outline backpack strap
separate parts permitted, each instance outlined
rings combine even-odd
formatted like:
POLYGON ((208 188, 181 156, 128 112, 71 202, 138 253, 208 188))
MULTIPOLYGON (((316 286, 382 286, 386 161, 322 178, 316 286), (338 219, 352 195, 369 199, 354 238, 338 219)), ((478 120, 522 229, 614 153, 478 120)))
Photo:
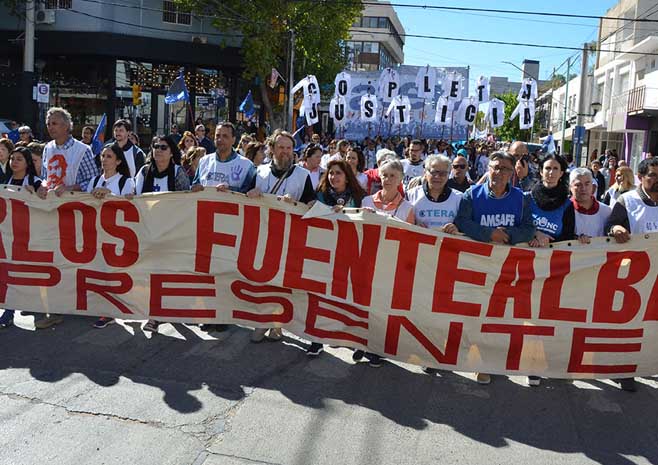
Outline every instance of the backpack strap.
POLYGON ((92 183, 93 188, 96 188, 101 178, 101 176, 100 175, 95 177, 92 183))
POLYGON ((121 193, 128 179, 129 178, 123 175, 122 175, 118 182, 119 190, 119 195, 121 195, 121 193))

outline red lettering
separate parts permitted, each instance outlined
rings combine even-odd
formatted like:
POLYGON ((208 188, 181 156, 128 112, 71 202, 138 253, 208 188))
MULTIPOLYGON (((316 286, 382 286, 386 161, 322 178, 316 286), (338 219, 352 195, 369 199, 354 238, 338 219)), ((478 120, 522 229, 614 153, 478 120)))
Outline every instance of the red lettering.
POLYGON ((645 315, 643 321, 658 321, 658 276, 655 281, 650 295, 647 301, 647 305, 645 315))
MULTIPOLYGON (((0 199, 0 225, 6 218, 7 209, 6 200, 0 198, 0 199)), ((2 234, 0 231, 0 259, 6 259, 6 255, 2 239, 2 234)))
POLYGON ((574 328, 572 345, 568 370, 569 373, 601 373, 605 374, 618 373, 632 373, 637 369, 637 364, 613 365, 604 365, 584 364, 583 360, 585 352, 596 353, 614 353, 637 352, 641 351, 641 343, 592 343, 586 341, 588 337, 621 339, 628 338, 638 338, 643 336, 643 329, 606 329, 584 328, 574 328))
POLYGON ((650 262, 648 254, 644 252, 625 251, 623 252, 608 252, 606 262, 599 271, 594 302, 592 321, 596 323, 612 323, 623 324, 633 320, 640 308, 642 301, 640 294, 633 286, 643 279, 650 270, 650 262), (621 292, 623 296, 622 304, 619 310, 613 310, 615 292, 621 292), (619 271, 625 261, 629 261, 624 265, 627 269, 627 276, 623 278, 619 277, 619 271))
POLYGON ((209 274, 213 245, 221 245, 229 247, 235 247, 237 236, 214 231, 215 215, 219 214, 232 215, 236 216, 240 213, 238 204, 212 201, 197 201, 197 227, 196 242, 195 265, 195 271, 209 274))
POLYGON ((404 327, 434 358, 438 363, 450 365, 456 365, 463 331, 463 323, 459 322, 451 322, 448 331, 448 335, 443 352, 436 346, 405 316, 389 315, 388 320, 385 344, 385 352, 390 355, 397 356, 401 328, 404 327))
POLYGON ((454 288, 457 281, 482 286, 486 283, 486 273, 458 268, 459 257, 460 253, 466 253, 489 257, 493 249, 493 245, 477 242, 465 241, 453 238, 444 238, 441 242, 434 289, 432 312, 445 313, 468 316, 480 316, 481 304, 454 300, 454 288))
POLYGON ((210 275, 204 276, 173 274, 151 274, 150 297, 150 316, 154 317, 181 318, 214 318, 217 310, 211 309, 179 308, 166 308, 162 307, 162 299, 165 297, 216 297, 215 284, 215 277, 210 275), (201 285, 208 285, 208 287, 164 287, 165 283, 177 283, 201 285))
POLYGON ((353 299, 356 304, 369 306, 372 298, 372 286, 376 263, 377 253, 381 230, 381 226, 366 224, 362 225, 363 239, 359 250, 359 237, 354 223, 343 221, 337 221, 338 229, 338 236, 336 244, 331 292, 333 296, 343 299, 347 298, 348 274, 351 282, 353 299))
POLYGON ((21 201, 11 199, 13 243, 12 246, 12 259, 16 261, 41 262, 52 263, 54 254, 48 251, 38 251, 29 249, 30 233, 30 215, 29 208, 21 201))
POLYGON ((420 244, 435 245, 437 237, 403 229, 389 227, 386 232, 385 239, 399 242, 396 270, 395 273, 391 308, 395 309, 410 310, 412 298, 414 280, 418 254, 420 244))
POLYGON ((531 250, 512 248, 502 266, 500 276, 493 289, 486 317, 504 317, 508 299, 514 299, 514 318, 527 319, 531 318, 531 302, 532 286, 535 275, 533 264, 535 252, 531 250))
POLYGON ((122 302, 114 295, 128 293, 132 288, 133 282, 130 276, 125 273, 108 273, 91 270, 82 269, 78 269, 76 274, 77 288, 77 297, 76 308, 79 310, 88 310, 88 292, 94 292, 115 306, 122 314, 132 314, 133 312, 122 302), (89 282, 89 280, 103 281, 103 284, 89 282), (117 284, 106 284, 109 283, 119 283, 117 284))
POLYGON ((552 253, 550 260, 550 274, 544 283, 540 299, 540 306, 539 319, 579 322, 585 322, 587 318, 587 310, 579 308, 560 307, 561 293, 565 277, 570 273, 570 258, 572 253, 567 251, 556 251, 552 253))
POLYGON ((303 268, 305 260, 311 260, 325 263, 329 263, 330 259, 330 250, 307 246, 308 231, 310 227, 313 227, 326 230, 333 230, 333 223, 325 219, 315 218, 304 220, 298 215, 291 215, 291 220, 290 237, 288 245, 288 250, 283 283, 285 287, 304 290, 322 294, 326 294, 326 283, 319 281, 303 277, 303 268))
POLYGON ((265 283, 271 280, 278 274, 281 259, 285 229, 285 213, 277 210, 268 210, 268 228, 267 237, 261 241, 259 236, 261 207, 244 205, 244 225, 241 238, 237 264, 239 272, 249 281, 265 283), (265 245, 262 268, 258 269, 255 268, 256 253, 259 243, 265 245))
POLYGON ((117 253, 118 248, 116 244, 111 244, 103 243, 101 249, 106 262, 108 265, 116 267, 127 267, 136 263, 139 256, 139 243, 138 238, 134 231, 128 227, 120 226, 117 225, 117 216, 119 211, 123 212, 123 217, 125 222, 139 223, 139 214, 137 208, 131 203, 127 201, 108 201, 103 203, 100 215, 101 226, 108 234, 123 241, 122 254, 117 253))
POLYGON ((80 202, 68 202, 58 207, 59 219, 59 229, 60 249, 64 257, 71 262, 82 264, 91 262, 96 257, 97 249, 96 210, 94 207, 80 202), (79 212, 82 216, 82 251, 77 251, 77 238, 76 217, 75 212, 79 212))
POLYGON ((281 306, 283 310, 281 313, 273 314, 261 314, 239 310, 233 310, 232 314, 233 318, 262 323, 287 323, 293 320, 293 305, 291 301, 284 297, 278 296, 251 296, 243 291, 258 294, 268 294, 275 293, 292 294, 292 290, 275 286, 265 285, 254 285, 241 281, 234 281, 231 285, 231 290, 236 297, 247 302, 257 304, 277 304, 281 306))
POLYGON ((56 268, 52 266, 21 264, 16 264, 0 262, 0 302, 5 302, 9 285, 21 286, 44 287, 52 287, 58 284, 61 279, 61 272, 56 268), (43 278, 27 277, 23 277, 10 274, 11 273, 18 273, 41 274, 48 275, 43 278))
POLYGON ((347 341, 367 346, 367 339, 355 335, 345 331, 334 331, 322 329, 316 326, 318 317, 322 317, 337 321, 348 327, 354 327, 368 329, 368 312, 357 308, 351 305, 334 301, 312 294, 308 294, 308 306, 305 331, 308 335, 323 338, 347 341), (356 320, 346 315, 335 310, 336 308, 340 309, 367 321, 356 320), (320 304, 328 304, 335 308, 320 305, 320 304))
POLYGON ((504 324, 483 324, 481 328, 482 333, 510 334, 510 340, 506 364, 506 370, 517 370, 519 369, 524 340, 525 335, 540 336, 553 336, 556 328, 548 326, 533 326, 504 324))

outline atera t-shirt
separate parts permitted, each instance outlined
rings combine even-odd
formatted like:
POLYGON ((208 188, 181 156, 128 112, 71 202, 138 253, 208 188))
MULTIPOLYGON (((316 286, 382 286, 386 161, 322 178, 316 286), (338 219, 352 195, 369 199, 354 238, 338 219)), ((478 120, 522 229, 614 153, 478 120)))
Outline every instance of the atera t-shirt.
POLYGON ((439 229, 448 224, 453 222, 457 214, 462 196, 460 192, 447 188, 449 192, 448 197, 444 200, 440 202, 433 201, 427 196, 424 185, 420 185, 408 191, 407 198, 414 208, 416 224, 431 229, 439 229))

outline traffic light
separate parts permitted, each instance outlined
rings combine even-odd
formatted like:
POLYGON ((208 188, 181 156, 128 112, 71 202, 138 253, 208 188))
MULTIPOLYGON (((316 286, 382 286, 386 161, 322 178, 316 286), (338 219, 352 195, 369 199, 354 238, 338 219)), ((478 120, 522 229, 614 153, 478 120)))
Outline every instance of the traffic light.
POLYGON ((132 87, 132 102, 134 106, 140 106, 142 103, 141 95, 142 97, 141 87, 137 84, 133 84, 132 87))

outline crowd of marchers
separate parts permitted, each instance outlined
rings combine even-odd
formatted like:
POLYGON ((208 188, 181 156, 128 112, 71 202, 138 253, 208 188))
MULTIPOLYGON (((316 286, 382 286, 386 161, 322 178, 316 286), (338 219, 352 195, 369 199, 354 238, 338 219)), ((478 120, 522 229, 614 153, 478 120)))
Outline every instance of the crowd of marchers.
MULTIPOLYGON (((128 120, 120 119, 112 125, 113 139, 95 153, 90 146, 91 128, 83 128, 82 141, 73 138, 71 115, 64 108, 52 107, 47 113, 47 129, 51 140, 45 144, 36 143, 26 129, 17 142, 0 138, 0 184, 18 185, 42 199, 69 191, 85 191, 100 199, 110 196, 132 197, 146 193, 212 189, 245 193, 251 199, 270 193, 285 202, 300 202, 310 205, 320 202, 338 211, 344 208, 363 208, 413 224, 451 234, 463 234, 477 241, 511 245, 527 243, 531 247, 548 247, 552 241, 576 240, 586 244, 593 238, 608 235, 623 244, 634 236, 656 231, 658 224, 658 160, 648 153, 635 172, 613 152, 591 154, 588 167, 575 167, 572 157, 539 151, 530 154, 525 142, 503 143, 490 138, 455 146, 447 141, 404 138, 367 138, 359 143, 342 140, 331 140, 313 133, 303 142, 286 131, 276 130, 262 143, 248 133, 239 138, 234 125, 230 121, 217 124, 211 141, 201 124, 190 132, 154 136, 146 154, 139 146, 128 120)), ((281 328, 258 328, 252 332, 252 342, 282 339, 281 328)), ((64 316, 50 313, 35 321, 35 328, 41 329, 62 323, 64 316)), ((374 367, 381 365, 381 355, 355 350, 353 360, 366 360, 374 367)), ((13 325, 14 311, 6 308, 0 318, 0 329, 13 325)), ((308 356, 319 356, 324 349, 321 343, 310 341, 308 356)), ((92 325, 100 330, 113 322, 113 318, 101 317, 92 325)), ((635 391, 633 378, 619 380, 622 390, 635 391)), ((224 331, 227 325, 207 324, 201 327, 207 331, 224 331)), ((149 319, 143 329, 158 332, 159 321, 149 319)), ((492 378, 486 373, 477 373, 477 382, 488 385, 492 378)), ((527 382, 533 386, 540 385, 540 377, 530 376, 527 382)))

